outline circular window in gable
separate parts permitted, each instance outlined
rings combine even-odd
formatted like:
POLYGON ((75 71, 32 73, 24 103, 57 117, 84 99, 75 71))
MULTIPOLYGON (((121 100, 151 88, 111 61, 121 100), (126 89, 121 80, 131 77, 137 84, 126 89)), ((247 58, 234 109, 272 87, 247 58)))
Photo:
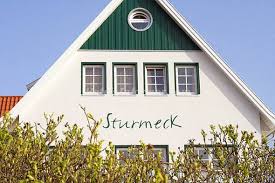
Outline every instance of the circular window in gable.
POLYGON ((147 10, 142 8, 139 8, 132 10, 129 14, 128 18, 128 22, 131 28, 137 31, 144 31, 148 30, 151 26, 153 22, 153 19, 151 13, 147 10))

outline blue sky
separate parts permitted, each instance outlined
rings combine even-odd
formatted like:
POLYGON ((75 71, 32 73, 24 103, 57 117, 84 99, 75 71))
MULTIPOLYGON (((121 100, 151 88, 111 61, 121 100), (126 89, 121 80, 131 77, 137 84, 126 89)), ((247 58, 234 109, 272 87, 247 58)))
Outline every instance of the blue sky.
MULTIPOLYGON (((18 0, 0 1, 0 95, 24 95, 26 91, 25 85, 42 75, 98 14, 107 4, 110 0, 52 0, 44 1, 30 0, 26 1, 18 0)), ((270 108, 275 112, 275 70, 275 26, 274 22, 275 12, 275 0, 269 0, 262 1, 258 0, 232 0, 228 1, 214 0, 171 0, 172 4, 182 13, 202 36, 226 61, 227 63, 270 108)))

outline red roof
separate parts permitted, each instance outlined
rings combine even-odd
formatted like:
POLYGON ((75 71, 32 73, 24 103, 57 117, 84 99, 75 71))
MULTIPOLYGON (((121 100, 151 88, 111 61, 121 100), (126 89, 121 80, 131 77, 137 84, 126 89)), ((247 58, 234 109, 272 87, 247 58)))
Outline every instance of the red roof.
POLYGON ((0 117, 5 114, 5 113, 10 111, 20 100, 23 96, 0 96, 0 117))

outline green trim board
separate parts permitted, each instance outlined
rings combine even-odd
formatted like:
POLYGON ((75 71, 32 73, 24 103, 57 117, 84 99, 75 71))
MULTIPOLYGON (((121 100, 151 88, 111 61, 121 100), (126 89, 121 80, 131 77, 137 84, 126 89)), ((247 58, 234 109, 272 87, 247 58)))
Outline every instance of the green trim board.
POLYGON ((90 65, 103 65, 104 67, 104 92, 105 90, 104 94, 108 93, 107 92, 107 73, 106 66, 106 62, 81 62, 81 95, 83 95, 83 66, 90 65))
POLYGON ((174 66, 174 78, 175 88, 175 92, 177 92, 176 72, 177 72, 176 69, 177 66, 195 66, 196 68, 196 74, 197 86, 196 84, 197 88, 197 93, 195 94, 199 95, 200 93, 200 76, 199 71, 200 71, 199 67, 199 63, 175 63, 174 66))
POLYGON ((93 50, 201 50, 194 42, 177 24, 163 9, 156 1, 152 0, 124 0, 116 9, 90 37, 82 46, 80 49, 93 50), (147 10, 152 14, 153 20, 152 26, 148 30, 144 31, 136 31, 132 29, 128 23, 128 16, 131 11, 136 8, 143 8, 147 10))
MULTIPOLYGON (((155 148, 162 148, 166 150, 166 156, 165 154, 166 158, 166 162, 169 162, 169 145, 152 145, 154 149, 155 148)), ((129 148, 133 147, 134 148, 138 148, 142 146, 140 145, 115 145, 115 154, 117 154, 117 150, 120 148, 129 148)))
POLYGON ((165 66, 166 70, 166 90, 167 90, 165 94, 169 94, 169 72, 168 63, 158 63, 152 62, 154 63, 146 62, 143 65, 143 75, 144 81, 143 79, 144 85, 144 94, 146 94, 146 78, 147 80, 146 75, 146 66, 151 66, 149 65, 155 66, 159 66, 157 65, 164 66, 165 66))
POLYGON ((135 67, 135 84, 136 94, 138 94, 138 67, 136 61, 135 63, 131 62, 113 62, 112 65, 112 83, 113 88, 112 90, 114 95, 115 93, 115 89, 114 78, 115 80, 114 69, 116 68, 113 68, 117 65, 131 65, 135 67))

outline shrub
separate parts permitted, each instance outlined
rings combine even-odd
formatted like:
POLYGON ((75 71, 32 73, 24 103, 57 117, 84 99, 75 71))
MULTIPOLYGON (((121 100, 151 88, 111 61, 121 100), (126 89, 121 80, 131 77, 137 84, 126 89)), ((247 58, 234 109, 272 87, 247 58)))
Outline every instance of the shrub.
POLYGON ((236 182, 240 183, 255 182, 275 182, 275 151, 268 147, 265 138, 260 142, 255 139, 254 134, 244 131, 240 133, 237 126, 211 126, 209 134, 204 131, 201 132, 205 143, 199 145, 204 148, 206 153, 214 157, 214 161, 204 161, 196 152, 196 147, 195 140, 191 140, 187 147, 176 152, 170 152, 170 157, 171 161, 168 163, 162 161, 161 154, 156 155, 153 150, 153 146, 142 143, 137 147, 130 148, 131 158, 126 157, 122 154, 116 155, 114 148, 111 142, 107 147, 103 147, 103 141, 98 139, 98 129, 102 122, 95 120, 91 114, 86 112, 84 108, 85 114, 87 118, 88 126, 90 132, 89 143, 83 145, 83 136, 82 129, 75 125, 65 125, 64 139, 59 138, 56 129, 62 121, 63 115, 54 120, 53 116, 45 116, 47 125, 46 129, 42 130, 39 123, 33 126, 28 123, 19 123, 19 119, 13 119, 7 113, 0 123, 0 178, 1 182, 34 182, 38 183, 43 182, 63 182, 61 183, 70 182, 141 182, 236 182))

